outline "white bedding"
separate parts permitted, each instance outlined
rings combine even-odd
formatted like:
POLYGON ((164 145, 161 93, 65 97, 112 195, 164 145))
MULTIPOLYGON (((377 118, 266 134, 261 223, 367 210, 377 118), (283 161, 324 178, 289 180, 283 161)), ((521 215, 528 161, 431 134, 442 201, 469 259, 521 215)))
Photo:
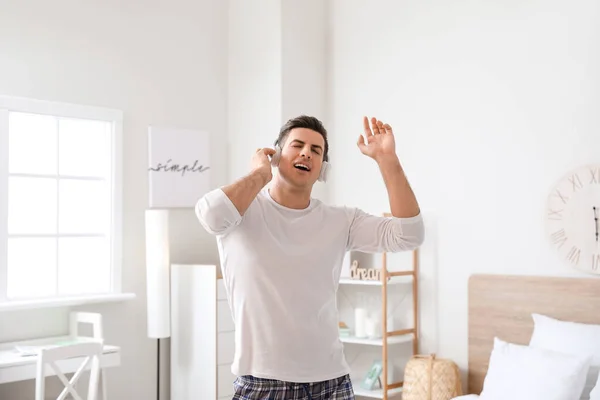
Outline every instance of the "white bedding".
POLYGON ((529 346, 578 356, 588 356, 592 358, 585 384, 584 389, 581 396, 581 400, 600 400, 600 390, 597 386, 597 382, 599 378, 600 364, 600 325, 578 323, 558 320, 547 316, 533 313, 532 317, 534 321, 534 330, 530 341, 529 346))
POLYGON ((553 351, 505 342, 498 338, 495 338, 489 365, 480 396, 480 400, 532 400, 578 400, 584 388, 591 358, 587 356, 576 356, 553 351))
POLYGON ((505 342, 496 337, 487 374, 484 381, 483 390, 480 395, 465 395, 456 397, 451 400, 527 400, 531 399, 558 400, 600 400, 600 325, 585 324, 558 320, 539 314, 531 314, 534 321, 534 330, 529 346, 519 345, 505 342))

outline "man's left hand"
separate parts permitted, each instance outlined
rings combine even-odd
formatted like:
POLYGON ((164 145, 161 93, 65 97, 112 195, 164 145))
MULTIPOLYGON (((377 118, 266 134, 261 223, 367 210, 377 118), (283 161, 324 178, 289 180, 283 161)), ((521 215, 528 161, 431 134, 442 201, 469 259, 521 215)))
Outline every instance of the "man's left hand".
POLYGON ((371 125, 369 125, 369 120, 366 116, 363 118, 364 128, 364 135, 359 136, 357 144, 362 154, 369 156, 378 162, 386 158, 393 157, 397 157, 395 150, 395 141, 393 132, 391 126, 380 121, 375 118, 371 118, 371 125))

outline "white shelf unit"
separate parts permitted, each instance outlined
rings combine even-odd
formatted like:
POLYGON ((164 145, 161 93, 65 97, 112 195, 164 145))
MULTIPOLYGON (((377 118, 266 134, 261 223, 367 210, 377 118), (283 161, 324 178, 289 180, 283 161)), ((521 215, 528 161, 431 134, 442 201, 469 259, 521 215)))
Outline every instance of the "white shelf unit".
MULTIPOLYGON (((349 343, 366 345, 377 346, 383 346, 384 342, 383 338, 375 339, 351 337, 340 337, 340 340, 344 343, 349 343)), ((412 334, 404 334, 406 335, 388 337, 387 341, 388 345, 404 343, 410 343, 413 339, 412 334)))
POLYGON ((219 268, 214 265, 172 264, 171 269, 171 392, 170 399, 192 399, 223 400, 230 399, 233 395, 233 382, 235 378, 230 369, 233 360, 235 347, 235 330, 219 268))
MULTIPOLYGON (((367 280, 361 280, 349 278, 341 278, 339 282, 342 285, 356 285, 379 286, 383 286, 383 281, 367 280)), ((400 277, 390 278, 387 283, 388 286, 393 285, 405 284, 410 281, 412 283, 412 274, 403 276, 404 279, 400 279, 400 277)))
MULTIPOLYGON (((382 319, 380 328, 382 333, 380 338, 362 338, 341 336, 340 340, 347 346, 367 346, 374 348, 380 347, 380 358, 383 364, 383 370, 380 378, 382 388, 373 390, 366 390, 361 387, 362 374, 354 374, 353 383, 355 395, 360 398, 370 398, 388 400, 398 397, 402 392, 403 380, 396 378, 392 382, 389 378, 389 354, 393 348, 412 343, 410 355, 418 354, 419 348, 418 330, 419 326, 418 313, 418 284, 419 248, 411 252, 411 269, 406 269, 390 271, 388 254, 384 253, 381 256, 381 281, 359 280, 345 277, 340 279, 340 288, 347 291, 352 288, 375 291, 381 298, 380 314, 387 317, 382 319), (387 296, 409 288, 405 287, 409 285, 412 292, 412 316, 409 321, 405 321, 401 329, 388 330, 388 312, 390 307, 387 296)), ((357 353, 361 351, 355 349, 357 353)))

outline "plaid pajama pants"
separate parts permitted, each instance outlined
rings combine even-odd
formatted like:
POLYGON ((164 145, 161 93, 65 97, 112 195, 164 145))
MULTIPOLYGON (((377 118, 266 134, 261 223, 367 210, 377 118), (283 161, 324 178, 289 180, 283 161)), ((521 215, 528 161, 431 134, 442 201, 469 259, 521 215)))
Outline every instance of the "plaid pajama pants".
POLYGON ((338 378, 320 382, 310 383, 299 383, 287 382, 270 379, 258 378, 246 375, 237 378, 234 382, 234 395, 232 400, 355 400, 352 384, 349 376, 347 375, 338 378))

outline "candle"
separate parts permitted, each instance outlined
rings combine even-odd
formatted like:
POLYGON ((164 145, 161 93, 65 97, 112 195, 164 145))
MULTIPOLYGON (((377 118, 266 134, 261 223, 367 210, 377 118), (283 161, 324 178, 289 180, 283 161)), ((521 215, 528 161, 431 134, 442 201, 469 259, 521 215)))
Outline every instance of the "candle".
POLYGON ((367 318, 366 325, 366 330, 367 336, 371 339, 375 339, 380 337, 379 334, 379 323, 377 319, 375 318, 367 318))
POLYGON ((355 336, 358 338, 363 338, 367 337, 367 310, 364 308, 355 308, 355 336))

